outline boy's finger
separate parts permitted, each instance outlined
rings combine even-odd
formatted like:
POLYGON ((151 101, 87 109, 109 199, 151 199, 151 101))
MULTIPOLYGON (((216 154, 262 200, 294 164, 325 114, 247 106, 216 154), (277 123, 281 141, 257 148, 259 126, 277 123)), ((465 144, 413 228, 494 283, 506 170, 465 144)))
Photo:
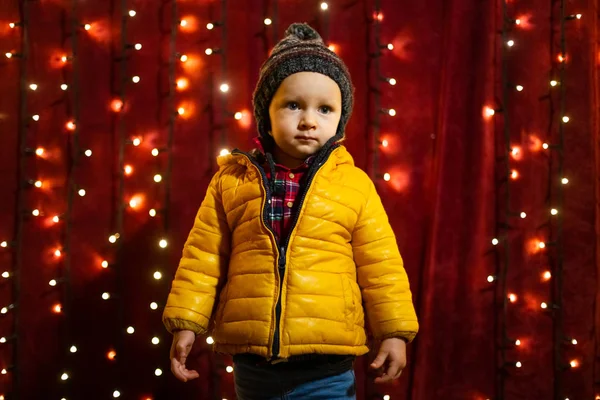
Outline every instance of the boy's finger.
POLYGON ((384 363, 387 358, 388 354, 387 352, 381 351, 380 351, 376 358, 373 361, 370 366, 372 367, 370 368, 376 369, 380 368, 384 363))
POLYGON ((187 381, 186 377, 182 374, 181 368, 181 364, 175 358, 171 358, 171 370, 175 377, 179 380, 183 382, 187 381))
POLYGON ((401 372, 400 367, 400 363, 395 360, 391 362, 387 371, 386 374, 390 379, 391 380, 395 379, 399 376, 399 372, 401 372))

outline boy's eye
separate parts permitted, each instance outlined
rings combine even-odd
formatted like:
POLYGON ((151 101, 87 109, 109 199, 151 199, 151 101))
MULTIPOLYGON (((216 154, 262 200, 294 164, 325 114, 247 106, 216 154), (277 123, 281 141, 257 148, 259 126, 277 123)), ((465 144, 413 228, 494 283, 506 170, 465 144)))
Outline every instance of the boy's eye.
POLYGON ((331 108, 328 106, 323 106, 320 108, 320 112, 324 113, 322 114, 327 114, 331 112, 331 108))
POLYGON ((290 102, 287 104, 287 108, 291 110, 296 110, 300 107, 298 107, 298 103, 294 102, 290 102))

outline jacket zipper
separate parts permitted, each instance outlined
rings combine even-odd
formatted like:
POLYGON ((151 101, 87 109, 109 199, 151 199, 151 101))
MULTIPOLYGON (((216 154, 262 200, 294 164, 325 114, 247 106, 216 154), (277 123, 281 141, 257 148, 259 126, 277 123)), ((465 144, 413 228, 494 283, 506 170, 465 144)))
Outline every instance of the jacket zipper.
MULTIPOLYGON (((286 254, 291 234, 295 228, 308 191, 315 177, 322 165, 326 162, 330 155, 339 145, 332 145, 323 156, 323 160, 316 159, 315 164, 309 170, 308 180, 300 195, 300 202, 285 239, 282 246, 278 241, 275 234, 265 216, 268 202, 265 202, 263 210, 263 223, 272 234, 275 240, 276 246, 279 252, 278 257, 279 288, 278 297, 275 310, 276 314, 275 329, 272 347, 272 358, 278 358, 280 350, 280 328, 282 293, 283 284, 286 267, 286 254)), ((263 169, 248 154, 236 149, 231 154, 240 154, 244 156, 257 168, 261 175, 268 200, 271 200, 271 194, 268 188, 266 175, 263 169)))

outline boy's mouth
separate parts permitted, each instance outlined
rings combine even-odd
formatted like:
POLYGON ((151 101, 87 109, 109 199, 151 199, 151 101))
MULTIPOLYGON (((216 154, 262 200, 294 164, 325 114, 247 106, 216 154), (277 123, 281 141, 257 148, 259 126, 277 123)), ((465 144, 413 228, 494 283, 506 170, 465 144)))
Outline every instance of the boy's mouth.
POLYGON ((312 137, 304 135, 297 135, 295 138, 299 140, 310 140, 317 141, 317 138, 312 137))

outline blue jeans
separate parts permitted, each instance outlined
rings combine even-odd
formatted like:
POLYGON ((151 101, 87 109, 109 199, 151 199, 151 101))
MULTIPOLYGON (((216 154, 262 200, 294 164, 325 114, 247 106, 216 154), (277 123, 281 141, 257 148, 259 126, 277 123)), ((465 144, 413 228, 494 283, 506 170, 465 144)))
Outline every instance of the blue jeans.
POLYGON ((237 400, 356 400, 356 391, 354 371, 350 370, 340 374, 294 385, 285 380, 281 380, 281 375, 271 371, 258 370, 251 366, 234 364, 234 377, 237 400))

